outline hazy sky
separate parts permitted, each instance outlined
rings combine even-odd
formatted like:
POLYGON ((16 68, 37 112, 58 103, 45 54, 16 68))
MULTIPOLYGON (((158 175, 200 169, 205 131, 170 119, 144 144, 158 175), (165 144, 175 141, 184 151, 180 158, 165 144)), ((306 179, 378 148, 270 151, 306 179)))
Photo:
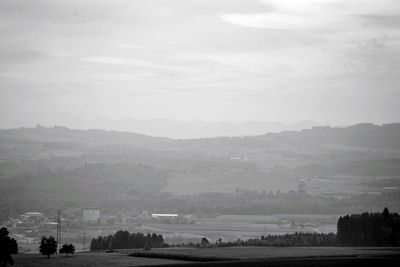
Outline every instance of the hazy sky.
POLYGON ((96 119, 118 120, 128 118, 150 119, 156 118, 242 122, 240 121, 276 121, 291 122, 301 120, 312 120, 320 123, 343 124, 370 121, 377 123, 399 121, 400 105, 400 1, 396 0, 142 0, 0 0, 0 127, 30 126, 35 124, 81 126, 84 121, 96 119))

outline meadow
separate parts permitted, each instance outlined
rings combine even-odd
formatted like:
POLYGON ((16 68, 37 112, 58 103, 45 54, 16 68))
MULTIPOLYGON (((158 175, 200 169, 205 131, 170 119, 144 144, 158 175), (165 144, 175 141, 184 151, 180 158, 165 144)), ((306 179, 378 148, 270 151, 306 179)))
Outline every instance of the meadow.
POLYGON ((211 257, 238 260, 272 259, 285 258, 331 257, 370 256, 378 256, 391 255, 395 254, 400 255, 400 248, 381 248, 371 247, 367 248, 353 247, 226 247, 222 248, 174 248, 152 249, 151 254, 177 255, 181 255, 201 257, 211 257))
POLYGON ((292 233, 297 232, 336 233, 336 223, 339 215, 299 215, 279 214, 277 215, 221 215, 214 218, 195 218, 195 224, 179 224, 147 223, 143 225, 149 231, 161 233, 165 236, 166 241, 170 243, 193 242, 198 242, 201 237, 206 237, 213 243, 221 238, 225 241, 234 241, 238 239, 245 240, 251 238, 258 238, 264 235, 272 235, 292 233))
POLYGON ((49 259, 45 258, 41 255, 37 254, 23 254, 13 255, 14 263, 13 267, 50 267, 54 266, 61 267, 87 267, 91 266, 106 267, 111 266, 115 267, 130 266, 137 266, 158 265, 184 263, 182 261, 152 258, 129 257, 126 251, 122 251, 120 252, 109 253, 103 252, 87 252, 77 253, 69 257, 58 255, 54 255, 49 259))
MULTIPOLYGON (((24 254, 14 255, 15 267, 37 267, 42 266, 46 267, 55 266, 65 267, 114 266, 118 267, 123 266, 171 265, 179 264, 181 266, 195 263, 189 260, 192 257, 197 259, 206 258, 224 259, 226 261, 210 262, 197 262, 196 264, 206 265, 206 264, 226 266, 234 265, 241 266, 247 266, 246 263, 256 266, 263 266, 258 264, 263 264, 267 261, 273 263, 277 266, 290 266, 294 264, 301 267, 301 262, 306 264, 314 261, 320 264, 322 259, 330 260, 322 264, 341 262, 342 260, 351 261, 355 259, 386 259, 389 257, 397 256, 394 260, 398 262, 400 252, 400 248, 365 248, 343 247, 300 247, 292 248, 288 247, 284 248, 274 247, 230 247, 228 248, 176 248, 154 249, 148 252, 151 257, 133 257, 128 255, 135 252, 147 253, 142 250, 118 250, 113 253, 97 252, 90 252, 78 253, 69 257, 57 255, 53 256, 49 259, 45 258, 37 254, 24 254), (179 258, 187 260, 174 260, 174 255, 179 258), (228 258, 233 261, 227 261, 228 258), (156 257, 161 254, 160 258, 156 257)), ((330 266, 340 266, 338 265, 327 264, 330 266)))

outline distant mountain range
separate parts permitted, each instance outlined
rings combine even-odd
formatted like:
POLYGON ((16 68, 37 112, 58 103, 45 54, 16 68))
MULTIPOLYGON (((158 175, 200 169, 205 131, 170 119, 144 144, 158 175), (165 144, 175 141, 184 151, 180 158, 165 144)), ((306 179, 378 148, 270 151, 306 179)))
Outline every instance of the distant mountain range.
MULTIPOLYGON (((129 132, 125 132, 96 129, 85 130, 71 129, 62 126, 46 127, 38 125, 34 128, 0 129, 0 142, 4 144, 18 142, 26 143, 61 144, 100 145, 112 144, 129 145, 144 145, 169 143, 171 147, 181 147, 186 144, 195 147, 204 145, 206 149, 210 145, 217 149, 227 146, 233 147, 240 145, 244 149, 257 146, 262 147, 287 146, 301 148, 331 147, 331 149, 340 149, 344 146, 368 149, 374 148, 379 149, 397 150, 400 149, 400 123, 395 123, 379 125, 375 125, 371 123, 364 123, 345 127, 328 127, 317 126, 309 129, 295 130, 290 130, 279 132, 267 132, 263 134, 250 136, 223 136, 212 138, 182 139, 175 140, 165 137, 154 137, 146 135, 129 132)), ((190 129, 191 132, 197 129, 190 129)))
MULTIPOLYGON (((77 128, 90 129, 102 129, 134 132, 152 136, 167 137, 177 139, 200 138, 206 138, 222 136, 239 136, 260 135, 269 132, 295 131, 305 129, 309 129, 320 124, 310 121, 301 121, 290 123, 277 122, 259 121, 252 121, 240 123, 236 123, 220 121, 192 121, 161 119, 151 119, 147 120, 133 119, 112 120, 104 119, 86 120, 83 124, 77 125, 77 128)), ((71 125, 76 125, 71 122, 71 125)))

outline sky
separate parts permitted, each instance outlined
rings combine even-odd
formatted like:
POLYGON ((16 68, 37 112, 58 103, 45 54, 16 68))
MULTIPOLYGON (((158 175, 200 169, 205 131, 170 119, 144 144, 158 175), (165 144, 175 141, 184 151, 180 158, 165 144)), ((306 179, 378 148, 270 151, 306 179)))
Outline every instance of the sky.
POLYGON ((221 121, 238 123, 252 121, 277 121, 288 123, 305 120, 332 125, 343 125, 365 122, 386 123, 400 121, 400 0, 145 0, 0 0, 0 128, 9 128, 42 124, 85 128, 89 125, 99 128, 108 128, 107 121, 123 121, 128 119, 151 120, 159 119, 185 121, 221 121))

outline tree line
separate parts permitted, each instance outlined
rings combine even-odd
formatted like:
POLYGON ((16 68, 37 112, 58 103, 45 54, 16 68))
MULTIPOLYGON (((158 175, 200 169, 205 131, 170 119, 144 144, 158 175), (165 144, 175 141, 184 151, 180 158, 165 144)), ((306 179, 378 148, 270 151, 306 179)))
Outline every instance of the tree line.
POLYGON ((400 216, 396 213, 390 213, 386 207, 382 213, 367 213, 348 215, 339 218, 337 225, 337 238, 338 244, 348 246, 400 246, 400 216))
POLYGON ((149 233, 146 235, 142 233, 130 233, 127 231, 117 231, 115 234, 107 236, 100 236, 91 240, 90 250, 104 250, 121 249, 142 248, 146 248, 161 247, 166 246, 164 239, 162 235, 158 235, 154 233, 149 233))
POLYGON ((292 234, 276 235, 272 235, 260 236, 262 238, 250 239, 244 243, 249 246, 282 246, 286 247, 295 246, 336 246, 336 234, 332 233, 325 234, 323 233, 303 233, 297 232, 292 234))
POLYGON ((194 247, 198 248, 207 247, 222 247, 245 246, 272 246, 276 247, 315 246, 336 246, 336 234, 332 233, 327 234, 321 233, 304 233, 296 232, 296 233, 280 235, 264 235, 259 238, 244 240, 239 239, 235 241, 229 241, 223 242, 221 238, 214 243, 208 242, 208 239, 202 238, 201 242, 193 243, 195 242, 176 244, 170 246, 187 247, 194 247))

